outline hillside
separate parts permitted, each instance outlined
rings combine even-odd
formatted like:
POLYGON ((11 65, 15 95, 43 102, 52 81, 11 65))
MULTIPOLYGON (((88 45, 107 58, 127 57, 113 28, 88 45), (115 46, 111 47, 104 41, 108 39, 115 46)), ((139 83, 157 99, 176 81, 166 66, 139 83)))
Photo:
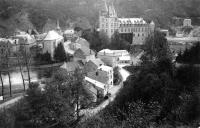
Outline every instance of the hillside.
MULTIPOLYGON (((27 29, 32 27, 36 28, 41 33, 44 27, 48 20, 55 22, 58 18, 62 27, 66 26, 69 22, 66 21, 77 21, 77 25, 82 27, 82 24, 85 29, 97 26, 98 12, 102 4, 102 0, 8 0, 0 0, 0 32, 2 36, 12 33, 16 28, 23 29, 27 29)), ((184 18, 189 17, 193 19, 193 25, 199 24, 200 10, 200 0, 114 0, 114 3, 119 16, 122 17, 144 17, 147 21, 154 20, 158 26, 165 28, 169 28, 169 26, 173 24, 173 17, 182 17, 184 18)))

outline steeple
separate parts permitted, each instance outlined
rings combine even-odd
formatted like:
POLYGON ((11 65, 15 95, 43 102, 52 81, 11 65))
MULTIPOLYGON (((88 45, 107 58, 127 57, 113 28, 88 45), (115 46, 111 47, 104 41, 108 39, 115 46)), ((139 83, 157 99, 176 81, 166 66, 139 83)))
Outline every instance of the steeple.
POLYGON ((103 0, 103 6, 101 10, 101 14, 106 15, 110 17, 117 17, 117 15, 114 7, 113 0, 103 0))
POLYGON ((60 30, 60 26, 58 18, 56 24, 57 25, 56 29, 59 30, 60 30))

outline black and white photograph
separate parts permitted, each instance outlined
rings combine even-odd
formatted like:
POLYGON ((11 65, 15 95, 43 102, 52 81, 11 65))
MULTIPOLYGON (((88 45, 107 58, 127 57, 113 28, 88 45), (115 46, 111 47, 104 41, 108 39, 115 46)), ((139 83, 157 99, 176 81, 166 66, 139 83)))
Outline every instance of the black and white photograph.
POLYGON ((200 0, 0 0, 0 128, 200 128, 200 0))

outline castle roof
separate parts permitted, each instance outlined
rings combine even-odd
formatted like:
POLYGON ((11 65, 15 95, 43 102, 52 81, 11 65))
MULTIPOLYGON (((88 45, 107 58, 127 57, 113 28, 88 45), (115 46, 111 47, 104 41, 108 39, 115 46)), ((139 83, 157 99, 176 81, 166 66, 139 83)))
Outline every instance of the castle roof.
POLYGON ((120 24, 147 24, 146 21, 142 18, 118 18, 118 19, 120 22, 120 24))

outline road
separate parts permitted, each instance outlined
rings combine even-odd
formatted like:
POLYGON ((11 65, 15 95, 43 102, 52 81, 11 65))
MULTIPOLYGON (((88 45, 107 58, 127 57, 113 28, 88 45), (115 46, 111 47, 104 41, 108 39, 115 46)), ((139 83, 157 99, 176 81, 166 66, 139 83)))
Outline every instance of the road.
POLYGON ((125 81, 126 81, 127 77, 131 74, 128 71, 120 67, 119 66, 119 71, 122 76, 123 80, 124 81, 119 84, 120 85, 114 86, 109 90, 109 92, 111 95, 108 99, 102 102, 101 104, 94 108, 86 109, 80 111, 80 115, 84 115, 83 119, 81 120, 83 121, 95 115, 100 111, 102 110, 113 101, 114 101, 115 98, 117 94, 123 86, 123 82, 125 81))
POLYGON ((23 95, 16 97, 12 99, 1 104, 0 105, 0 110, 4 108, 8 108, 15 104, 16 103, 21 99, 23 98, 23 95))

